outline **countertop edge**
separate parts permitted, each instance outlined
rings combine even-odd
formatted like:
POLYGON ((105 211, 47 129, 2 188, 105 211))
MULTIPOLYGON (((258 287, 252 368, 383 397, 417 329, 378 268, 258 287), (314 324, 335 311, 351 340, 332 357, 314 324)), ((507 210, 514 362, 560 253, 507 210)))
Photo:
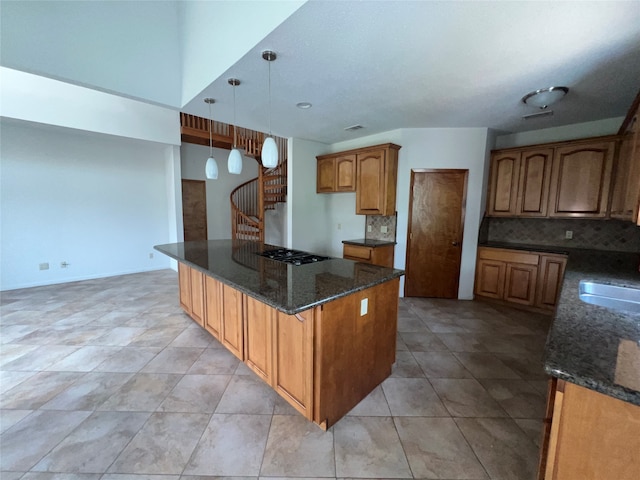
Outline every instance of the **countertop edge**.
POLYGON ((374 244, 369 243, 371 240, 367 241, 366 239, 356 239, 354 240, 342 240, 343 245, 344 244, 362 246, 374 248, 387 246, 392 245, 397 245, 397 242, 393 241, 379 240, 372 240, 377 243, 372 243, 374 244))

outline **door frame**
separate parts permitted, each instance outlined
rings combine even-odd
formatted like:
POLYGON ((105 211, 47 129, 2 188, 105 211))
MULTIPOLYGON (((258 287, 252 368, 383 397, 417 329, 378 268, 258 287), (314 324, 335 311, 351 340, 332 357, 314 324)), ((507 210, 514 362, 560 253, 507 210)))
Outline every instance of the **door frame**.
MULTIPOLYGON (((406 258, 405 271, 410 272, 411 250, 411 233, 414 191, 414 181, 416 173, 464 173, 463 192, 461 200, 460 233, 460 249, 459 270, 456 282, 456 299, 459 295, 460 275, 463 249, 464 231, 464 227, 466 215, 466 208, 468 187, 469 169, 448 169, 426 168, 411 168, 409 195, 409 205, 407 231, 406 258)), ((405 279, 403 291, 403 296, 406 296, 407 285, 409 278, 409 274, 405 279)))

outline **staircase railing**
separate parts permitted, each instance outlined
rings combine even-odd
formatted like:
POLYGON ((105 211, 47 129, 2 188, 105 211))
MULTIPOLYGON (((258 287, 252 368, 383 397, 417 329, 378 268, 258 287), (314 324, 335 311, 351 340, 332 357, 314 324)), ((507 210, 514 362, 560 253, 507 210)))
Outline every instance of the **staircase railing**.
POLYGON ((259 208, 261 189, 258 188, 259 184, 260 176, 240 185, 231 192, 230 199, 231 207, 232 239, 237 240, 253 240, 264 242, 264 211, 259 208))

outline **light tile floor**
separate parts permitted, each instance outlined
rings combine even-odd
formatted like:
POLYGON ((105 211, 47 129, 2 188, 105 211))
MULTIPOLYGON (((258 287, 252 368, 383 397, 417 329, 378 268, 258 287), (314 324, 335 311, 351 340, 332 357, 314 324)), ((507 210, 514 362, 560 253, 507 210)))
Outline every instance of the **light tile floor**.
POLYGON ((11 480, 203 480, 200 476, 294 478, 346 478, 511 479, 534 480, 545 401, 546 379, 542 371, 541 359, 549 318, 477 302, 424 299, 400 299, 397 363, 391 376, 326 433, 300 416, 233 356, 182 312, 178 305, 177 274, 168 270, 6 292, 2 293, 0 336, 0 449, 1 479, 11 480))

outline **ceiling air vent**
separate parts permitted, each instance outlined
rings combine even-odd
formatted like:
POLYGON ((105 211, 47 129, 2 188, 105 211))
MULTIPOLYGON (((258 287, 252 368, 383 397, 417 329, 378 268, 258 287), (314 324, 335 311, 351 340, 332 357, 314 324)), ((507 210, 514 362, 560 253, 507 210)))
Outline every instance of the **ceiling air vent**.
POLYGON ((345 128, 344 130, 347 131, 354 131, 359 130, 365 127, 361 126, 363 125, 357 124, 345 128))
POLYGON ((522 119, 527 120, 538 118, 540 117, 551 116, 553 115, 553 110, 545 110, 540 112, 531 114, 524 115, 523 114, 522 119))

